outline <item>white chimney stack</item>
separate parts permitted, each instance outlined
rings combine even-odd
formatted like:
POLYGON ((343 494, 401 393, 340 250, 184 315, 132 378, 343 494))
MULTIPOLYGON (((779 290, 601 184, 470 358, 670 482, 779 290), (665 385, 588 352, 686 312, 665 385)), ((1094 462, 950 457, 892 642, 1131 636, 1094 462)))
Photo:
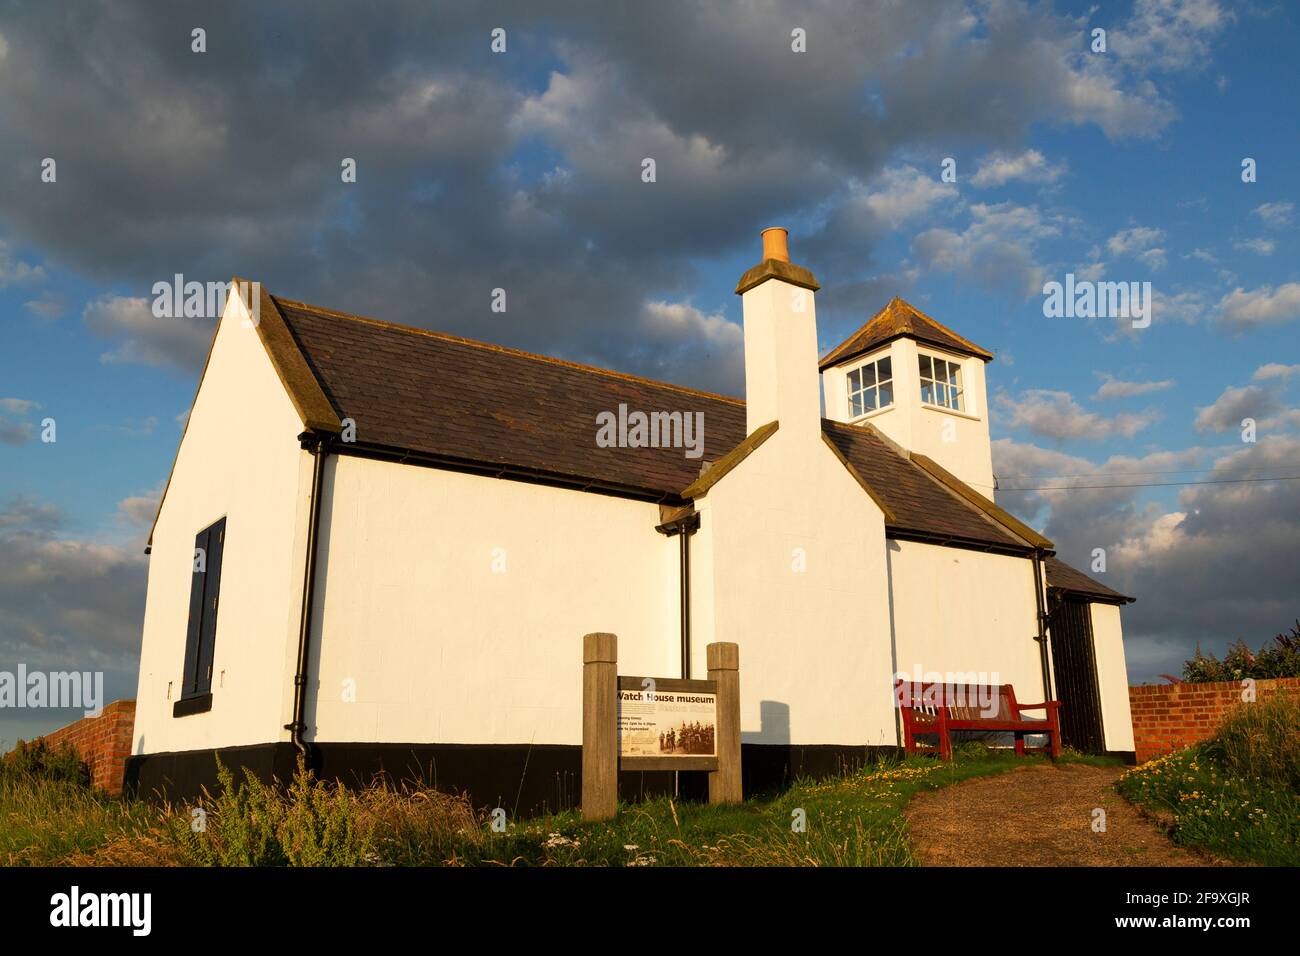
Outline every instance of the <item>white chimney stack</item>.
POLYGON ((743 275, 735 292, 742 296, 748 433, 772 421, 779 421, 783 436, 793 432, 821 439, 821 395, 814 299, 819 286, 809 269, 790 263, 786 228, 774 227, 762 231, 763 260, 743 275))

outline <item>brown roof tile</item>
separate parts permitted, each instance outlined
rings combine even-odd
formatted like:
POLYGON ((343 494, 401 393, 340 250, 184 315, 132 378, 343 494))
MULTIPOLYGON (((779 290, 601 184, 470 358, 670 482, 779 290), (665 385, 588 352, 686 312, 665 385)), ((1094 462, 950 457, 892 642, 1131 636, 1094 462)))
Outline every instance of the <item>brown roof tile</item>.
POLYGON ((895 520, 887 525, 888 530, 917 532, 938 537, 971 542, 979 542, 1017 550, 1028 549, 1025 542, 991 520, 982 512, 962 499, 898 451, 873 428, 832 422, 824 419, 823 431, 859 473, 877 492, 895 516, 895 520))
POLYGON ((717 459, 745 437, 745 409, 743 401, 436 333, 354 317, 278 298, 279 308, 340 418, 355 420, 357 443, 480 464, 510 466, 586 482, 606 484, 654 497, 674 497, 699 476, 702 461, 717 459), (617 412, 621 403, 630 411, 703 413, 703 457, 687 458, 683 448, 600 448, 596 443, 598 413, 617 412))
POLYGON ((1122 594, 1093 579, 1054 556, 1050 556, 1044 561, 1048 588, 1091 597, 1110 603, 1131 603, 1137 599, 1122 594))
POLYGON ((972 343, 900 298, 895 297, 850 337, 821 359, 819 366, 822 370, 858 356, 899 336, 909 336, 956 353, 975 356, 988 361, 993 359, 992 353, 972 343))

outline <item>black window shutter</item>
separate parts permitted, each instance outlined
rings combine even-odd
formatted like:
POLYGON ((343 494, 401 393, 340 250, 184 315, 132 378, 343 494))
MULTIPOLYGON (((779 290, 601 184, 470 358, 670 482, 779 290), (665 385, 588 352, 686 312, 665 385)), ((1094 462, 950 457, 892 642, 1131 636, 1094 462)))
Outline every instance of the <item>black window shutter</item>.
POLYGON ((202 616, 195 673, 195 693, 206 693, 210 691, 219 600, 219 594, 226 519, 223 518, 208 529, 208 546, 202 616))
POLYGON ((195 544, 195 553, 192 557, 192 573, 183 676, 182 696, 188 696, 196 693, 196 682, 200 636, 203 617, 204 595, 207 575, 206 571, 209 554, 209 528, 196 535, 195 544), (194 570, 200 552, 204 560, 200 570, 194 570))

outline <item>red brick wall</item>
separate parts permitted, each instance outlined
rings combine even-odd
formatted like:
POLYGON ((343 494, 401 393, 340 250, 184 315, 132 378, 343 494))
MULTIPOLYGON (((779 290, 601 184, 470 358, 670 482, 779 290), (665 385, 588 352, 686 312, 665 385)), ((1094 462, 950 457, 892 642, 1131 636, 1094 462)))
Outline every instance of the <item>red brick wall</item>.
POLYGON ((44 736, 44 740, 52 747, 59 747, 65 741, 71 744, 90 768, 91 781, 96 786, 115 794, 122 791, 126 758, 131 754, 135 708, 135 700, 119 700, 104 707, 101 716, 84 718, 44 736))
MULTIPOLYGON (((1228 710, 1242 701, 1242 685, 1238 682, 1215 682, 1130 686, 1129 693, 1137 761, 1142 762, 1197 742, 1211 736, 1228 710)), ((1300 678, 1281 678, 1255 681, 1256 700, 1264 700, 1285 688, 1300 692, 1300 678)))

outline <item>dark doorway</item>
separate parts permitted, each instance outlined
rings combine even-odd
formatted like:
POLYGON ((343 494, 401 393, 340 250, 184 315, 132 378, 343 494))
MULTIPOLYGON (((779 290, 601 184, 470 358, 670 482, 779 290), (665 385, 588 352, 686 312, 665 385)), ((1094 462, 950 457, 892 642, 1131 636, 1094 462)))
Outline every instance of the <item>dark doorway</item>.
POLYGON ((1089 604, 1084 601, 1054 596, 1051 600, 1049 622, 1056 698, 1063 702, 1060 712, 1062 743, 1084 753, 1103 753, 1104 749, 1101 708, 1089 604))

